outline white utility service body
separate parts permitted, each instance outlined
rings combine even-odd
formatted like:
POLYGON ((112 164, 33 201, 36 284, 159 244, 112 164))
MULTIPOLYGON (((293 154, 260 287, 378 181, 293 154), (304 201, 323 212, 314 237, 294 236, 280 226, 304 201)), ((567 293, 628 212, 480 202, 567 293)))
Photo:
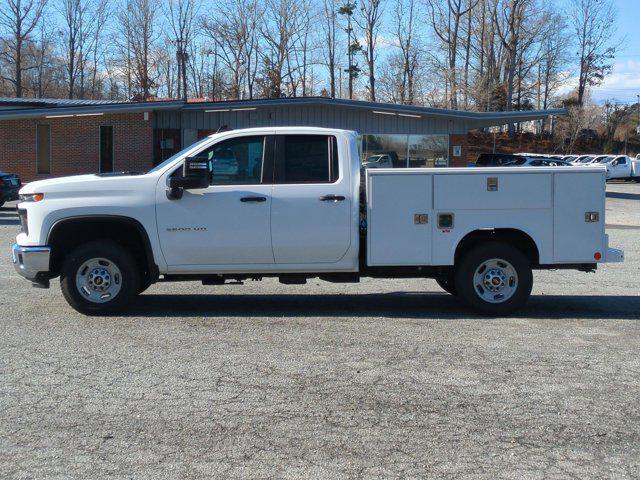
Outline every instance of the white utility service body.
POLYGON ((204 139, 144 174, 87 175, 33 182, 23 187, 18 209, 23 227, 12 250, 16 270, 36 285, 47 287, 50 279, 60 275, 64 297, 75 309, 88 314, 119 310, 155 281, 199 280, 208 285, 273 276, 285 283, 302 283, 312 277, 338 282, 356 282, 361 277, 434 277, 446 291, 460 296, 479 312, 491 314, 509 313, 522 305, 531 291, 531 268, 571 268, 588 271, 595 269, 597 263, 623 261, 622 251, 610 248, 605 231, 605 168, 585 167, 367 169, 362 176, 356 132, 308 127, 278 127, 227 131, 204 139))

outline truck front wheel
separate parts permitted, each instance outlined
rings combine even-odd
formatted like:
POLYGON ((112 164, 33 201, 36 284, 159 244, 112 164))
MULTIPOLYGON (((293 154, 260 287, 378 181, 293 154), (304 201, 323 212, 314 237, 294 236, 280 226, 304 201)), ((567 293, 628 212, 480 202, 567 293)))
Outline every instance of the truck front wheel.
POLYGON ((458 293, 473 309, 482 314, 493 316, 510 314, 522 307, 530 296, 533 280, 530 262, 524 253, 508 244, 499 242, 489 242, 478 245, 465 255, 456 269, 455 284, 458 293))
POLYGON ((66 301, 78 312, 88 315, 97 315, 115 312, 121 310, 131 302, 138 293, 140 284, 140 276, 138 268, 133 258, 129 252, 113 241, 91 241, 76 248, 65 258, 61 271, 61 288, 66 301))

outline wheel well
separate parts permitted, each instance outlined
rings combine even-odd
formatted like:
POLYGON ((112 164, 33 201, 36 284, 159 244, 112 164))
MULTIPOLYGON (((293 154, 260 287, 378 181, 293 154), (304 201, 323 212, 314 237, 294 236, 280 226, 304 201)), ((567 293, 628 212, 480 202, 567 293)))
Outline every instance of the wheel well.
POLYGON ((500 241, 511 245, 517 248, 526 255, 531 263, 532 267, 539 265, 539 251, 537 246, 533 239, 526 233, 518 229, 502 228, 497 228, 493 229, 488 229, 476 230, 469 233, 458 243, 455 253, 455 265, 463 254, 477 244, 488 241, 500 241))
POLYGON ((131 218, 106 216, 104 217, 79 217, 67 219, 54 224, 49 234, 48 244, 51 248, 52 256, 50 262, 51 277, 58 276, 65 256, 81 244, 94 240, 111 240, 128 249, 138 264, 142 278, 153 284, 158 279, 158 268, 154 261, 151 247, 148 236, 143 226, 137 221, 131 218))

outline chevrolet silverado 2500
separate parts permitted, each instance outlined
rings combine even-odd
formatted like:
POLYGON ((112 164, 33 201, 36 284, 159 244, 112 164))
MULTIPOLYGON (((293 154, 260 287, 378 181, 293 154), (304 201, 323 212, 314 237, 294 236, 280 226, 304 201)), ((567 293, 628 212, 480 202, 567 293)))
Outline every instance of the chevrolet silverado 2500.
POLYGON ((598 263, 623 261, 623 252, 609 247, 605 227, 605 167, 545 168, 482 168, 361 169, 357 133, 343 130, 295 127, 276 127, 228 131, 209 136, 143 174, 130 173, 86 175, 32 182, 22 188, 18 208, 22 229, 12 250, 16 270, 39 287, 48 287, 51 279, 59 276, 64 297, 74 309, 90 315, 121 310, 153 282, 197 280, 208 286, 276 276, 283 283, 304 283, 314 277, 333 282, 357 282, 362 277, 387 278, 435 278, 441 287, 485 315, 510 314, 525 303, 532 289, 532 269, 560 269, 595 270, 598 263))

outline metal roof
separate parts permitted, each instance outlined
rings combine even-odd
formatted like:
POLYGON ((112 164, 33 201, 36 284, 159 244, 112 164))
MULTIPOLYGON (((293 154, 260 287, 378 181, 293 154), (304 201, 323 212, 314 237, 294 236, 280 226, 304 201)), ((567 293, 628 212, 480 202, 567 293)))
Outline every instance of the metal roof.
POLYGON ((483 121, 482 120, 514 122, 543 118, 553 115, 567 115, 567 109, 557 109, 522 111, 500 112, 478 112, 435 108, 412 105, 408 105, 321 97, 296 97, 288 98, 246 100, 192 103, 182 106, 182 111, 234 108, 255 108, 267 106, 274 106, 295 104, 339 106, 372 110, 393 113, 410 113, 435 116, 483 121))
POLYGON ((374 113, 407 116, 417 116, 436 117, 453 120, 466 120, 472 128, 499 125, 545 118, 551 115, 567 115, 566 109, 559 109, 501 112, 477 112, 442 109, 418 106, 320 97, 285 98, 187 103, 183 101, 120 102, 105 100, 12 99, 8 98, 0 98, 0 120, 36 118, 99 113, 109 114, 169 110, 188 112, 193 111, 230 111, 241 109, 257 109, 261 107, 295 105, 328 106, 370 110, 374 113))
POLYGON ((24 102, 19 102, 12 108, 4 108, 0 99, 0 120, 16 120, 21 119, 54 117, 104 113, 105 114, 130 113, 157 111, 170 109, 175 110, 179 109, 185 103, 181 101, 147 102, 121 102, 86 100, 88 101, 78 101, 87 103, 68 103, 69 101, 62 101, 58 103, 51 102, 40 105, 34 105, 25 100, 24 102))

